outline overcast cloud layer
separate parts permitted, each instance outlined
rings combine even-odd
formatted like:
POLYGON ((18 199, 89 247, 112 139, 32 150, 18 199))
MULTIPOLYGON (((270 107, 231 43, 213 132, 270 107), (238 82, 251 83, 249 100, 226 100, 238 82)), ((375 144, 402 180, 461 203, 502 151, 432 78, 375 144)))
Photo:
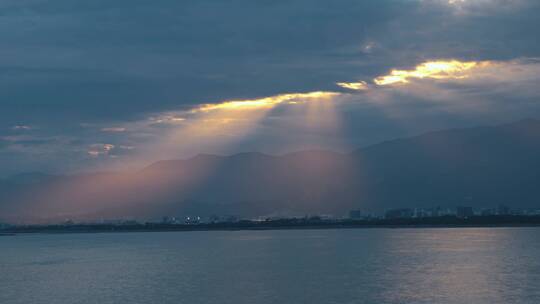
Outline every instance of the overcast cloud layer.
POLYGON ((139 167, 159 159, 188 157, 198 153, 232 153, 242 151, 281 153, 307 148, 323 148, 344 151, 388 139, 436 129, 497 123, 531 117, 540 118, 540 42, 538 38, 540 2, 533 0, 482 0, 264 1, 142 1, 5 0, 0 3, 0 159, 1 176, 26 171, 68 172, 114 168, 139 167), (374 78, 390 74, 392 69, 412 71, 423 62, 453 59, 462 62, 491 62, 487 68, 472 69, 462 78, 411 78, 406 84, 382 86, 375 83, 374 78), (263 97, 305 92, 332 92, 331 105, 311 105, 301 97, 277 104, 263 113, 250 111, 239 114, 221 112, 217 115, 196 110, 203 105, 232 100, 256 100, 263 97), (338 86, 339 82, 362 82, 362 90, 351 90, 338 86))

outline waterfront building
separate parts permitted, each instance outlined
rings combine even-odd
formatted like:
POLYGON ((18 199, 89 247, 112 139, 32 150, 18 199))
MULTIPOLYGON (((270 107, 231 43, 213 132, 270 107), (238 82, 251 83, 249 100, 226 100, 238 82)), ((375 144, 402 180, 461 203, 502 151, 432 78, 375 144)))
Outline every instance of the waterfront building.
POLYGON ((408 218, 412 218, 414 214, 413 210, 408 208, 403 208, 405 209, 392 209, 385 212, 385 218, 388 219, 408 218))
POLYGON ((472 207, 464 206, 458 206, 456 209, 456 213, 457 217, 462 218, 466 218, 470 217, 474 215, 474 212, 472 207))
POLYGON ((359 210, 351 210, 349 213, 349 218, 355 220, 361 219, 362 217, 362 212, 359 210))

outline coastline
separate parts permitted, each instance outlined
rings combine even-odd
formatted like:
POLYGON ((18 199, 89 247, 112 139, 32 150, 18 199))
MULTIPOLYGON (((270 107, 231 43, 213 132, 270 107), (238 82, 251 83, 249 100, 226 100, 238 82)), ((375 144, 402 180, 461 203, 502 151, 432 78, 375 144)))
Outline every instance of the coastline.
POLYGON ((351 220, 310 222, 295 219, 257 222, 251 221, 245 221, 225 223, 193 224, 170 224, 154 223, 115 225, 103 224, 43 225, 11 226, 0 230, 0 236, 13 236, 19 234, 57 234, 80 233, 157 232, 180 232, 203 231, 254 231, 277 230, 305 230, 328 229, 397 229, 412 228, 417 229, 430 228, 500 228, 523 227, 540 227, 540 216, 507 216, 505 217, 476 217, 463 219, 455 218, 435 218, 417 219, 371 220, 355 221, 351 220))

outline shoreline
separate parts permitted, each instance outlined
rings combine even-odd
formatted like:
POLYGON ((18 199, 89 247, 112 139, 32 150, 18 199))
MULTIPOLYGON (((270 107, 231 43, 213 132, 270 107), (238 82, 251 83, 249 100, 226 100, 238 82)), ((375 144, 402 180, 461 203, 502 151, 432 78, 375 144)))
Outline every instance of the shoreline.
POLYGON ((513 228, 540 227, 540 221, 534 222, 481 223, 440 223, 436 224, 432 223, 368 223, 364 222, 352 223, 310 223, 294 224, 258 223, 237 223, 215 224, 180 224, 182 225, 156 224, 122 225, 74 225, 64 226, 58 225, 36 226, 22 226, 0 229, 0 236, 15 236, 21 234, 40 234, 109 233, 148 232, 182 232, 205 231, 257 231, 280 230, 311 230, 326 229, 330 230, 345 229, 421 229, 448 228, 513 228))

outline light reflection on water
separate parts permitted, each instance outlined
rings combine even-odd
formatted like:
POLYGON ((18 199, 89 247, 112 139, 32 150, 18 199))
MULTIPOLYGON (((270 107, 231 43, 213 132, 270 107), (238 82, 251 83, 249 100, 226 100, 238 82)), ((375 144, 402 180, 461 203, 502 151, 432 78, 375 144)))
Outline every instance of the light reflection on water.
POLYGON ((532 303, 540 303, 540 228, 461 228, 457 229, 369 229, 214 232, 89 234, 57 235, 22 235, 0 238, 0 303, 59 303, 328 303, 532 303))

